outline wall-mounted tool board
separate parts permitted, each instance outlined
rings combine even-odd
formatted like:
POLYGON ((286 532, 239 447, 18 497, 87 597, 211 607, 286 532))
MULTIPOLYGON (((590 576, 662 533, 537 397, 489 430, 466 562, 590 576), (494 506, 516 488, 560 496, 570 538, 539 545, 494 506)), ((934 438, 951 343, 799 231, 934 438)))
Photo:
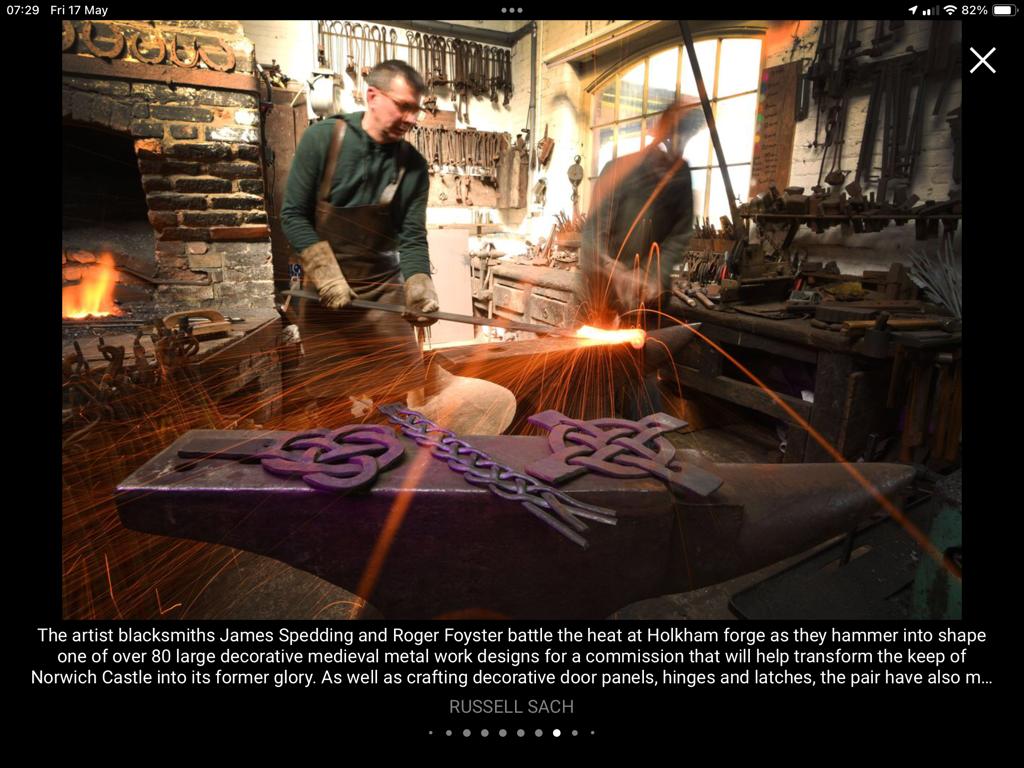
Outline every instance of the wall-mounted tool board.
POLYGON ((801 62, 794 62, 767 69, 763 71, 758 105, 757 130, 752 163, 750 197, 765 192, 773 185, 782 191, 789 183, 793 152, 797 90, 801 74, 801 62))

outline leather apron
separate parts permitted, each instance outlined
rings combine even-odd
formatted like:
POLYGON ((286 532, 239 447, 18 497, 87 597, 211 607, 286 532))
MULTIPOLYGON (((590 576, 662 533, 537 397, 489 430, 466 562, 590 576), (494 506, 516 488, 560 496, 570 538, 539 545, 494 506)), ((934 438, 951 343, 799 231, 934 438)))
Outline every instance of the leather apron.
MULTIPOLYGON (((349 397, 368 396, 377 404, 399 400, 404 402, 407 391, 423 385, 424 375, 422 356, 412 326, 398 314, 374 310, 326 309, 313 301, 300 301, 298 321, 304 352, 298 376, 307 397, 316 400, 319 406, 338 407, 340 416, 352 406, 349 397)), ((377 204, 344 207, 333 206, 328 199, 346 128, 345 120, 337 119, 318 191, 314 227, 320 238, 331 245, 346 280, 360 299, 404 305, 404 292, 390 204, 406 172, 403 161, 407 147, 403 144, 398 147, 396 178, 384 189, 377 204)), ((317 290, 306 277, 303 288, 317 290)))

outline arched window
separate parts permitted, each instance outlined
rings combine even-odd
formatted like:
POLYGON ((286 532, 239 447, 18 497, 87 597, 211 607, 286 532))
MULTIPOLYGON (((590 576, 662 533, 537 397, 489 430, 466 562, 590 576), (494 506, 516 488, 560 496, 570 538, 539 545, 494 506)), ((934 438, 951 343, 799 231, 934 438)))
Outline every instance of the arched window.
MULTIPOLYGON (((639 150, 650 143, 648 131, 663 110, 681 96, 698 97, 697 89, 688 57, 681 45, 651 54, 625 67, 603 83, 594 94, 591 107, 592 151, 593 162, 590 170, 593 179, 610 160, 639 150)), ((762 38, 725 37, 700 40, 695 43, 695 49, 715 118, 734 192, 741 200, 745 200, 749 187, 762 53, 762 38)), ((709 217, 717 227, 719 217, 731 213, 708 129, 705 124, 684 146, 684 154, 693 175, 695 217, 709 217)))

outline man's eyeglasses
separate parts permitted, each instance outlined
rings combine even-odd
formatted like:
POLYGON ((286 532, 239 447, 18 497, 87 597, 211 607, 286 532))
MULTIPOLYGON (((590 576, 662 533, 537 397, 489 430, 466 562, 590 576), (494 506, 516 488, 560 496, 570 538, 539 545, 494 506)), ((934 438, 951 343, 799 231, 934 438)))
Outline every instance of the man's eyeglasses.
POLYGON ((418 104, 400 102, 384 91, 377 89, 376 90, 394 103, 401 113, 417 117, 420 117, 425 110, 418 104))

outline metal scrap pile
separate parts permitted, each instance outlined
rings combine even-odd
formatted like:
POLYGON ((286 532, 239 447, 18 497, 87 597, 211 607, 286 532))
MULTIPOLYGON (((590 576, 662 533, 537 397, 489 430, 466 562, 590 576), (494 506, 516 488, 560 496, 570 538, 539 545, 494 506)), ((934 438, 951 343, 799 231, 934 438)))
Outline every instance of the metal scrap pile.
POLYGON ((89 433, 102 424, 141 418, 156 411, 166 403, 168 396, 167 385, 173 383, 194 384, 196 375, 191 365, 199 349, 199 342, 193 335, 190 328, 169 330, 158 325, 151 337, 154 344, 155 361, 148 356, 142 342, 143 330, 138 331, 133 342, 133 362, 127 365, 125 347, 106 344, 102 335, 97 338, 97 348, 107 364, 105 368, 92 369, 77 339, 73 343, 73 350, 64 355, 62 365, 63 411, 62 416, 63 448, 66 450, 80 443, 89 433))

